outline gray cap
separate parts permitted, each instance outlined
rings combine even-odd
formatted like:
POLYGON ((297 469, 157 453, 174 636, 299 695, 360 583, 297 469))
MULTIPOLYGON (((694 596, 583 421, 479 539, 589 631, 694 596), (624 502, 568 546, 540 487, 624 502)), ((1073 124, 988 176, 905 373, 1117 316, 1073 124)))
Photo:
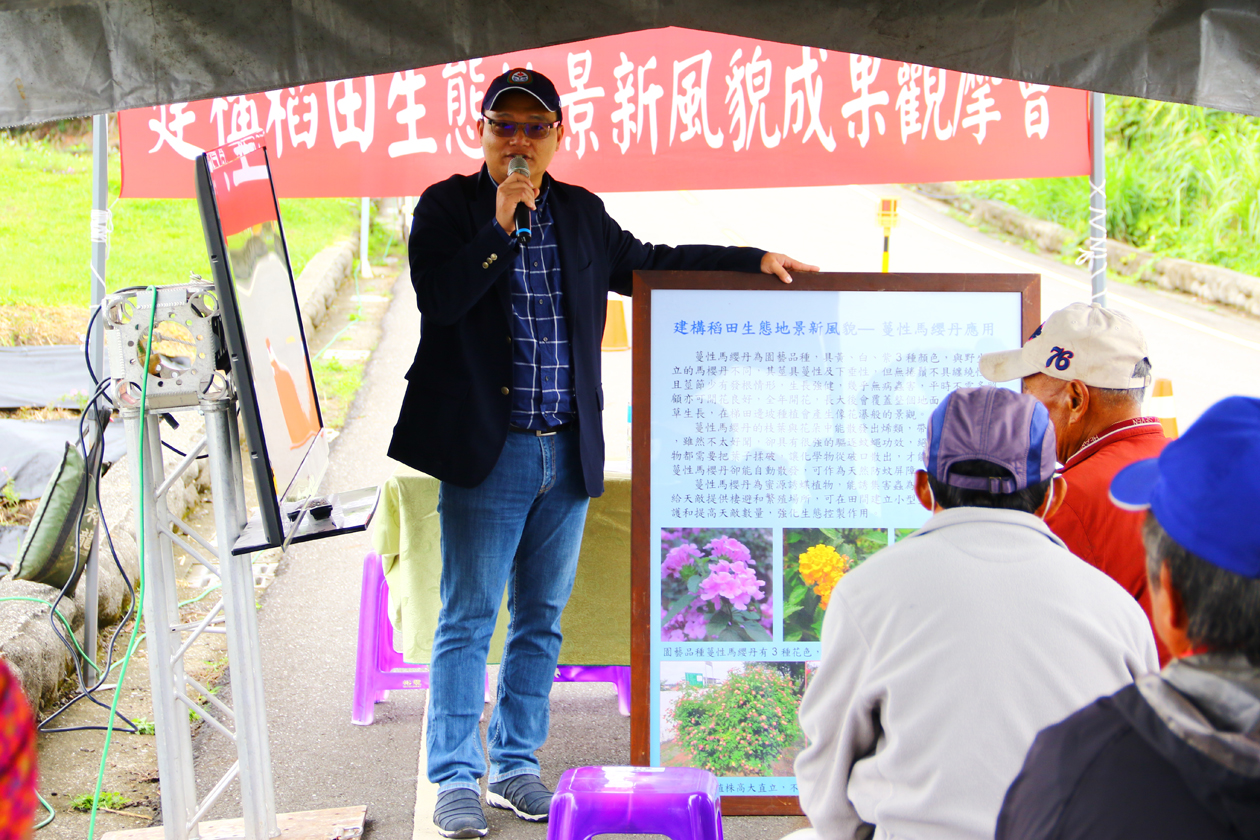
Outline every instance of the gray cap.
POLYGON ((929 420, 923 462, 929 475, 945 485, 1000 494, 1010 494, 1045 481, 1053 476, 1056 464, 1055 433, 1047 409, 1033 397, 1002 387, 957 388, 938 403, 929 420), (950 474, 954 464, 971 460, 986 461, 1009 470, 1014 480, 950 474))

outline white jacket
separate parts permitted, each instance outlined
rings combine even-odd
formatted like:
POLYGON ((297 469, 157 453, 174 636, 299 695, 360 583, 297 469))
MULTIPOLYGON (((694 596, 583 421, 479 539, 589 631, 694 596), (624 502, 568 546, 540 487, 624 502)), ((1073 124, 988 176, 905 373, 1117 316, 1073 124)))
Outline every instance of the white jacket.
POLYGON ((1138 603, 1112 579, 1070 553, 1038 518, 1022 512, 956 507, 934 515, 920 531, 871 557, 837 584, 823 625, 820 666, 803 698, 799 718, 810 743, 795 762, 801 805, 824 840, 871 836, 904 840, 976 840, 993 837, 999 807, 1037 732, 1100 696, 1111 694, 1144 673, 1159 671, 1150 625, 1138 603))

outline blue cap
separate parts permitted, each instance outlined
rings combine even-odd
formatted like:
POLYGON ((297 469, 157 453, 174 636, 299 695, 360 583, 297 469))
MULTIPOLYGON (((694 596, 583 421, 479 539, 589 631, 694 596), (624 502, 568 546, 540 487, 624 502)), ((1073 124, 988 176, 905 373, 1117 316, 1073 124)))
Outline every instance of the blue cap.
POLYGON ((1150 509, 1169 536, 1183 548, 1213 565, 1247 578, 1260 578, 1260 399, 1237 396, 1225 398, 1211 407, 1178 439, 1169 443, 1158 458, 1135 462, 1119 472, 1111 482, 1110 495, 1115 505, 1128 510, 1150 509))

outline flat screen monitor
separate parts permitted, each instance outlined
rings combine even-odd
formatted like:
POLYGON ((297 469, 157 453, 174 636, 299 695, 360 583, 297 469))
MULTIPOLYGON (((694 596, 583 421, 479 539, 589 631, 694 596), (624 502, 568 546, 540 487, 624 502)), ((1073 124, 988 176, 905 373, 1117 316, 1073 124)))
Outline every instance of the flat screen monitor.
POLYGON ((327 468, 329 451, 305 337, 298 299, 265 147, 257 139, 207 151, 196 158, 196 190, 214 281, 220 300, 223 328, 239 399, 241 417, 258 497, 261 532, 248 550, 282 545, 303 519, 296 514, 317 489, 327 468))

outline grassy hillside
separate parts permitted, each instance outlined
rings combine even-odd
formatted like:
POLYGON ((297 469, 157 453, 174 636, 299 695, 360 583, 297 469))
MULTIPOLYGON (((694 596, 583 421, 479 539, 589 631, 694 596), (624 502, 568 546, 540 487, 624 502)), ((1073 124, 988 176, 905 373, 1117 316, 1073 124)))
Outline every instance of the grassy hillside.
MULTIPOLYGON (((1260 249, 1255 248, 1260 234, 1260 119, 1185 105, 1109 96, 1106 105, 1107 228, 1110 237, 1155 253, 1223 266, 1254 275, 1260 275, 1260 249)), ((985 197, 1003 200, 1036 217, 1056 221, 1086 236, 1089 198, 1087 177, 967 183, 965 190, 985 197)))
MULTIPOLYGON (((91 245, 89 240, 92 185, 90 134, 77 144, 63 148, 56 135, 48 137, 0 132, 0 306, 86 306, 89 302, 91 245)), ((110 150, 109 187, 114 221, 105 280, 110 291, 124 286, 183 283, 193 271, 209 279, 209 267, 195 200, 117 200, 119 188, 119 160, 116 150, 110 150)), ((319 249, 358 228, 358 201, 353 199, 297 199, 280 201, 295 275, 319 249)))

